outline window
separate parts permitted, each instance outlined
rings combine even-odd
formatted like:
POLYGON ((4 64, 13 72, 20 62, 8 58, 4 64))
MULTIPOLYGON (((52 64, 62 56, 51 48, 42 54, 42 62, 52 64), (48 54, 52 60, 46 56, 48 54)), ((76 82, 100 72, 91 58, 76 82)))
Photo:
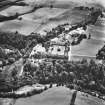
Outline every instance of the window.
POLYGON ((57 51, 60 52, 61 50, 62 49, 58 48, 57 51))

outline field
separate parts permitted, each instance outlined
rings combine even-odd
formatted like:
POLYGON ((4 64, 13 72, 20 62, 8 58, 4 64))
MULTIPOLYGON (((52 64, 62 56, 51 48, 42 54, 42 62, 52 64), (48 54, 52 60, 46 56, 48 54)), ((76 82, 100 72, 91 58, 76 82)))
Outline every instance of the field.
MULTIPOLYGON (((16 105, 68 105, 70 104, 71 96, 73 92, 73 91, 70 90, 64 87, 57 87, 59 88, 55 88, 49 89, 49 90, 42 93, 43 94, 33 96, 28 98, 22 99, 17 100, 15 104, 16 105)), ((105 103, 105 102, 102 102, 104 101, 98 99, 98 98, 93 97, 89 95, 88 94, 88 98, 85 94, 83 95, 79 92, 78 91, 75 105, 104 105, 105 103)))
MULTIPOLYGON (((43 33, 45 29, 46 30, 48 31, 60 24, 68 22, 69 23, 73 24, 77 22, 79 22, 84 19, 87 14, 87 12, 85 11, 72 10, 72 8, 76 6, 81 5, 81 1, 82 3, 82 5, 89 5, 91 2, 91 5, 97 6, 97 4, 96 4, 90 0, 89 0, 89 4, 85 2, 82 2, 82 0, 77 2, 78 1, 73 2, 70 0, 66 0, 64 4, 63 0, 58 0, 54 1, 54 0, 47 2, 49 1, 45 0, 42 2, 40 2, 41 0, 34 2, 36 1, 31 1, 29 0, 25 2, 31 3, 30 4, 30 6, 26 7, 13 6, 8 8, 0 13, 9 16, 7 15, 13 14, 17 12, 19 13, 23 13, 23 12, 31 10, 35 3, 39 4, 41 3, 45 5, 45 6, 51 4, 52 2, 55 8, 50 8, 46 7, 38 10, 32 13, 30 13, 22 16, 21 15, 22 19, 21 21, 17 19, 15 20, 5 22, 1 23, 0 24, 0 30, 3 31, 11 31, 13 32, 18 31, 18 32, 23 34, 28 35, 32 32, 36 32, 43 33), (60 2, 61 1, 63 2, 60 2)), ((104 20, 105 20, 104 18, 98 20, 95 26, 89 26, 87 32, 87 34, 91 33, 92 37, 93 38, 89 40, 85 40, 80 44, 76 46, 73 46, 71 50, 72 55, 72 59, 77 57, 77 59, 79 54, 79 58, 83 58, 83 56, 95 57, 96 54, 99 48, 100 48, 103 46, 105 39, 104 33, 105 34, 104 28, 105 26, 104 20)))

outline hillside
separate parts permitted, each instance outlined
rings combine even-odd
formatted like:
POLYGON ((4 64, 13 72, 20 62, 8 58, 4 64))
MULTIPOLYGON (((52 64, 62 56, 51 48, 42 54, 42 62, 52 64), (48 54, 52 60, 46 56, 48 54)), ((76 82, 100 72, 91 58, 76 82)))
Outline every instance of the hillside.
MULTIPOLYGON (((8 16, 17 13, 15 12, 21 13, 26 12, 32 9, 36 4, 40 5, 42 4, 46 7, 37 10, 37 11, 27 14, 20 16, 21 18, 22 16, 22 20, 15 19, 15 20, 4 22, 0 23, 0 30, 3 31, 9 31, 14 32, 18 31, 18 32, 23 34, 28 35, 32 32, 38 32, 43 34, 46 29, 48 31, 60 24, 66 23, 66 22, 70 23, 74 24, 72 23, 80 22, 86 16, 87 12, 85 11, 77 11, 72 9, 76 6, 86 5, 84 6, 92 6, 99 7, 103 8, 104 5, 104 1, 102 0, 101 1, 97 0, 90 0, 87 2, 86 0, 86 2, 82 0, 77 1, 65 0, 67 1, 59 0, 35 0, 37 1, 31 0, 26 0, 24 1, 30 5, 25 7, 16 6, 12 6, 2 11, 1 12, 2 15, 4 15, 8 16), (49 8, 49 4, 50 5, 52 4, 54 8, 49 8), (101 5, 102 3, 103 5, 101 5)), ((72 47, 72 54, 74 54, 73 60, 75 57, 75 55, 80 55, 93 56, 93 58, 100 47, 103 46, 105 37, 104 34, 105 33, 103 29, 104 29, 105 24, 104 21, 105 19, 99 19, 95 26, 92 26, 88 27, 88 29, 87 34, 91 33, 92 35, 92 39, 88 40, 90 41, 85 40, 79 45, 72 47), (91 51, 92 49, 93 51, 93 52, 91 51)))
MULTIPOLYGON (((8 46, 16 48, 16 53, 14 50, 13 54, 15 57, 10 64, 11 59, 7 60, 8 67, 5 62, 4 68, 2 65, 1 68, 5 71, 1 71, 1 82, 4 78, 5 82, 0 83, 6 88, 1 87, 1 91, 7 92, 7 95, 13 97, 11 93, 17 91, 17 88, 25 85, 36 84, 34 83, 47 84, 57 83, 59 87, 53 88, 43 92, 42 94, 37 95, 29 94, 31 97, 17 99, 14 105, 54 105, 69 105, 73 91, 60 85, 65 85, 69 87, 72 83, 74 89, 77 84, 78 89, 82 90, 86 88, 88 90, 92 93, 92 89, 96 93, 95 95, 96 97, 79 92, 77 94, 76 105, 105 105, 105 101, 100 99, 104 99, 105 87, 104 80, 105 82, 104 75, 104 69, 103 65, 99 65, 95 63, 96 59, 95 58, 98 51, 104 44, 105 40, 105 30, 104 32, 105 24, 105 17, 101 18, 101 15, 95 18, 90 18, 87 19, 88 16, 92 17, 91 13, 90 8, 101 8, 104 14, 105 9, 104 8, 104 0, 75 0, 19 0, 19 2, 17 3, 7 5, 5 8, 1 8, 0 13, 0 41, 1 46, 8 46), (91 38, 89 40, 87 37, 80 43, 74 46, 71 42, 71 60, 78 60, 83 59, 83 61, 73 62, 72 61, 68 62, 64 61, 42 60, 42 56, 38 55, 38 59, 41 58, 41 62, 36 60, 37 58, 34 58, 37 62, 34 61, 34 67, 31 64, 32 58, 28 56, 32 47, 39 43, 45 44, 44 42, 48 41, 52 38, 57 37, 59 33, 61 33, 64 31, 61 25, 65 23, 69 23, 72 27, 68 30, 70 31, 75 29, 79 26, 84 28, 84 19, 90 23, 89 19, 94 23, 89 24, 89 26, 86 22, 86 29, 84 29, 86 32, 86 36, 89 36, 91 33, 91 38), (82 58, 91 59, 95 59, 95 61, 90 60, 90 63, 82 58), (87 7, 84 9, 76 9, 80 6, 87 7), (14 54, 21 53, 19 57, 14 54), (98 92, 100 95, 100 97, 97 96, 98 92), (93 21, 97 18, 97 22, 93 21), (20 6, 24 4, 26 6, 20 6), (12 17, 14 19, 9 19, 12 17), (46 33, 46 36, 43 35, 46 33), (30 58, 31 61, 29 62, 30 58)), ((9 0, 1 1, 0 0, 1 6, 6 4, 3 2, 15 2, 15 0, 9 0)), ((8 101, 7 103, 0 101, 0 104, 8 105, 8 101)), ((1 97, 3 94, 4 98, 6 94, 1 93, 1 97)), ((8 59, 7 55, 5 59, 8 59)), ((6 55, 4 53, 3 57, 6 55)), ((2 54, 3 52, 1 47, 2 54)))
MULTIPOLYGON (((28 104, 33 105, 68 105, 70 104, 71 96, 73 92, 74 91, 71 91, 68 89, 64 87, 57 87, 59 88, 54 88, 50 89, 39 95, 36 95, 25 99, 21 99, 17 100, 15 105, 30 105, 28 104)), ((105 103, 104 101, 100 100, 97 98, 93 97, 89 95, 88 94, 88 98, 85 93, 84 96, 82 93, 78 92, 77 95, 76 101, 75 105, 104 105, 105 103)))

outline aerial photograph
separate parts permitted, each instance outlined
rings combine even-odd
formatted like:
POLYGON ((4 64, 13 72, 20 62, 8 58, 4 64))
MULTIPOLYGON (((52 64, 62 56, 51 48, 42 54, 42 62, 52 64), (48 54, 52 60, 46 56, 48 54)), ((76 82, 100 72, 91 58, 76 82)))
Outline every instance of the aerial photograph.
POLYGON ((105 105, 105 0, 0 0, 0 105, 105 105))

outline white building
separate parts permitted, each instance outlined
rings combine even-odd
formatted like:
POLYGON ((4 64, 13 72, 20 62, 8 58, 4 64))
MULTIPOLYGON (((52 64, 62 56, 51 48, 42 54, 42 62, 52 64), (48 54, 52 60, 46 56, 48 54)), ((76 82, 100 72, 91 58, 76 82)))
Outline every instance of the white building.
POLYGON ((86 32, 87 31, 83 30, 83 28, 78 28, 75 30, 73 30, 69 32, 70 35, 75 34, 86 34, 86 32))
POLYGON ((42 44, 37 44, 33 49, 30 55, 30 56, 36 54, 38 52, 46 52, 46 51, 45 47, 42 47, 42 44))
POLYGON ((70 43, 69 45, 67 44, 68 40, 64 38, 64 35, 63 37, 64 34, 61 35, 58 37, 60 38, 56 38, 52 39, 50 43, 51 45, 49 48, 48 53, 52 54, 53 55, 59 55, 68 57, 70 59, 69 55, 70 56, 69 54, 71 53, 70 43), (65 40, 64 41, 64 39, 65 39, 65 40))
MULTIPOLYGON (((37 44, 33 49, 30 55, 30 57, 34 58, 32 56, 38 53, 39 51, 42 55, 43 53, 47 54, 51 54, 53 56, 54 55, 58 55, 68 57, 70 61, 71 51, 71 47, 69 42, 68 44, 69 41, 67 37, 67 39, 63 38, 67 35, 63 34, 61 35, 57 38, 51 39, 50 42, 50 46, 46 48, 48 48, 47 52, 45 48, 46 47, 42 47, 42 44, 37 44)), ((32 62, 33 66, 35 62, 37 62, 33 60, 32 62)))
POLYGON ((66 31, 70 31, 68 30, 73 26, 69 25, 66 25, 65 28, 66 31))

